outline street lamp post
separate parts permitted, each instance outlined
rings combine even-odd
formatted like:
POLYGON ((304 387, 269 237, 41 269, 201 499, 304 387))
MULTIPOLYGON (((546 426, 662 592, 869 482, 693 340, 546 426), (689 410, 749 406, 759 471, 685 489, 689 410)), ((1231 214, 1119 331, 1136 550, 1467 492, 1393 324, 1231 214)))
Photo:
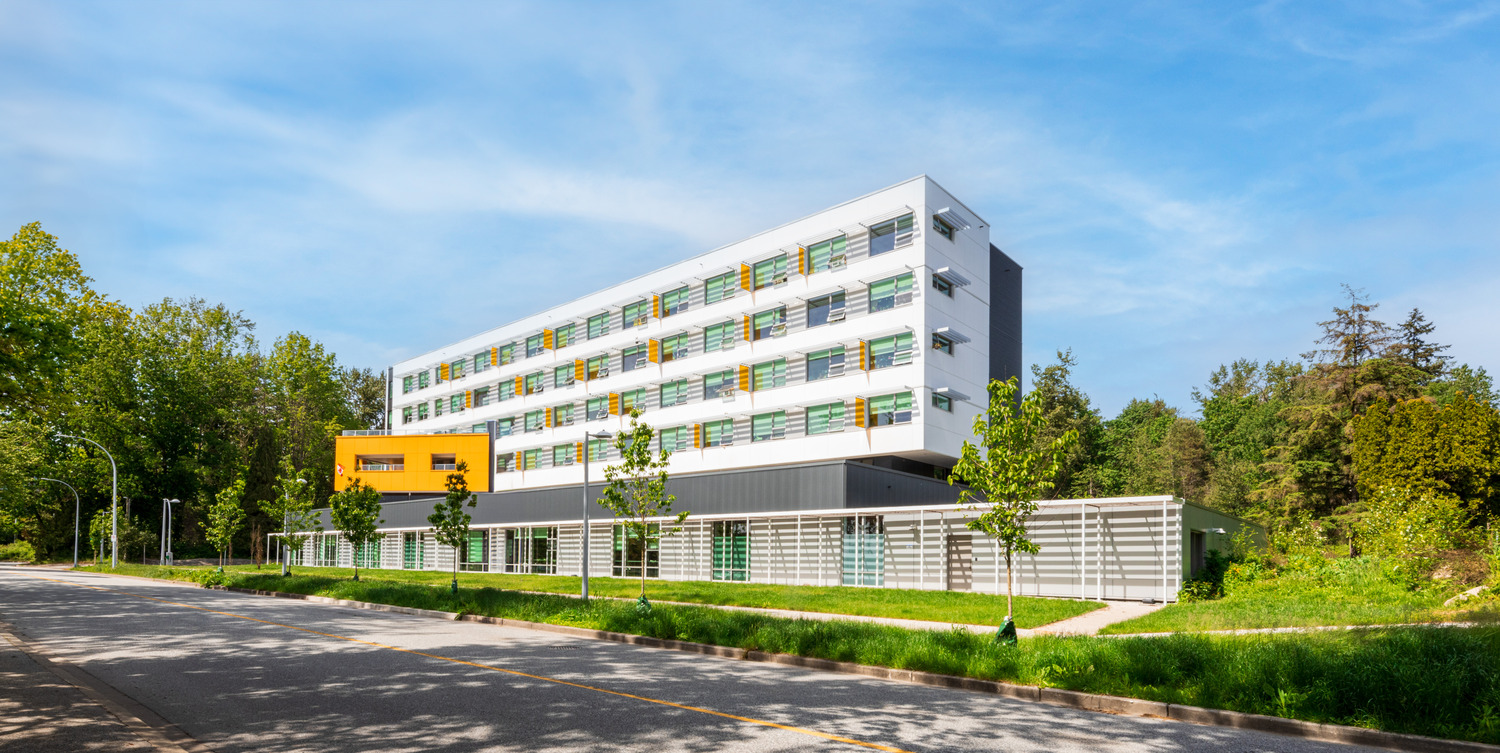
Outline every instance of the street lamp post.
MULTIPOLYGON (((282 560, 283 568, 282 573, 283 577, 289 576, 289 569, 290 549, 285 537, 286 531, 289 521, 289 511, 284 511, 283 522, 282 540, 283 544, 283 553, 282 560)), ((304 479, 299 477, 296 481, 305 486, 308 482, 304 479)), ((285 496, 288 503, 290 502, 289 494, 285 496)))
POLYGON ((171 504, 179 504, 180 500, 163 498, 163 524, 161 544, 161 551, 159 555, 159 564, 170 565, 171 551, 170 543, 171 529, 171 504))
POLYGON ((117 483, 117 467, 111 453, 96 441, 80 436, 59 434, 60 437, 82 440, 93 444, 105 453, 111 464, 112 476, 112 505, 111 528, 111 569, 116 569, 118 558, 118 506, 117 483))
POLYGON ((45 478, 40 478, 38 480, 49 481, 62 484, 67 487, 74 493, 75 499, 75 530, 74 553, 74 561, 73 566, 76 570, 79 560, 79 540, 81 503, 76 489, 67 483, 57 479, 45 478))
POLYGON ((590 453, 589 443, 591 438, 607 440, 614 435, 607 431, 592 433, 585 431, 583 454, 583 491, 581 576, 582 590, 581 594, 584 601, 588 601, 589 595, 588 587, 589 545, 589 509, 590 503, 588 471, 588 465, 590 453))

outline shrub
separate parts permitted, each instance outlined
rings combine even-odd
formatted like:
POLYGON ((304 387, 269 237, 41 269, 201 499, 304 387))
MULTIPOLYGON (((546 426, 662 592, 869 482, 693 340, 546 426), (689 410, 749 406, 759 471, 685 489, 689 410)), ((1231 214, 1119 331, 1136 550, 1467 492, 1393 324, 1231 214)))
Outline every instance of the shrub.
POLYGON ((30 543, 23 541, 17 541, 7 544, 0 545, 0 561, 8 561, 31 562, 36 559, 36 552, 30 543))
POLYGON ((1387 486, 1381 488, 1367 500, 1367 510, 1355 529, 1367 553, 1396 558, 1398 568, 1413 571, 1430 570, 1437 552, 1462 547, 1473 538, 1470 527, 1474 515, 1468 505, 1458 498, 1432 491, 1417 492, 1387 486))

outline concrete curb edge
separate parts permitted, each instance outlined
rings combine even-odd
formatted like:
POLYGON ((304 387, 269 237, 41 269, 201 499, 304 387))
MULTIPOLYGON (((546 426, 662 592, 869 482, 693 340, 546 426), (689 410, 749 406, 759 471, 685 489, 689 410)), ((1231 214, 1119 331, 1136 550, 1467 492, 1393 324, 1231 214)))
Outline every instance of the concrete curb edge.
POLYGON ((1109 714, 1167 719, 1186 723, 1250 730, 1325 742, 1362 745, 1416 753, 1500 753, 1500 746, 1466 741, 1451 740, 1239 712, 1033 686, 790 655, 567 626, 347 600, 285 592, 215 586, 215 590, 304 601, 335 606, 440 619, 457 620, 554 633, 576 637, 725 658, 768 663, 917 684, 986 693, 1026 701, 1109 714))

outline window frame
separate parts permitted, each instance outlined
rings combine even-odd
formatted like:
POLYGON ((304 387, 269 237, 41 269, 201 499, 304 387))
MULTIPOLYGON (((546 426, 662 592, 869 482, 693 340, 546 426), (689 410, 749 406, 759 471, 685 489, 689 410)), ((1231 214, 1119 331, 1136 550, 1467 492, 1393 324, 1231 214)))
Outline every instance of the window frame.
POLYGON ((734 421, 731 417, 704 422, 700 424, 702 435, 701 440, 704 448, 728 446, 733 445, 734 421))
POLYGON ((830 403, 809 406, 806 411, 804 432, 810 436, 842 432, 845 424, 847 407, 843 400, 830 403), (822 430, 813 430, 819 423, 814 420, 816 412, 826 413, 826 419, 822 419, 822 430), (834 427, 836 421, 838 428, 834 427))
POLYGON ((870 227, 869 232, 869 256, 874 257, 910 245, 915 225, 915 219, 914 214, 909 213, 870 227), (877 240, 887 236, 891 238, 888 248, 884 247, 884 242, 877 240), (903 233, 907 234, 905 243, 901 242, 903 233))
POLYGON ((953 351, 955 343, 953 339, 940 333, 932 333, 931 344, 932 350, 946 354, 950 356, 954 355, 953 351))
POLYGON ((660 315, 662 319, 688 310, 691 299, 691 289, 687 284, 660 295, 660 315))
POLYGON ((622 373, 633 371, 644 367, 649 361, 649 349, 647 344, 643 343, 621 349, 622 373))
POLYGON ((933 408, 947 412, 952 413, 952 405, 953 401, 950 396, 934 392, 932 395, 931 403, 933 408))
POLYGON ((811 382, 842 376, 847 368, 847 349, 842 344, 825 349, 808 353, 806 357, 806 381, 811 382), (826 361, 819 376, 814 376, 815 361, 826 361), (833 373, 835 364, 838 368, 838 373, 833 373))
POLYGON ((649 321, 651 310, 651 301, 647 299, 643 299, 626 305, 622 309, 622 330, 645 326, 649 321), (637 313, 632 315, 633 310, 637 313))
POLYGON ((785 409, 751 415, 751 443, 784 439, 786 434, 787 415, 785 409))
POLYGON ((587 333, 588 339, 594 339, 605 336, 609 334, 609 328, 610 316, 608 312, 604 312, 587 318, 587 333), (596 332, 596 323, 598 326, 596 332))
POLYGON ((806 305, 807 325, 809 329, 830 324, 842 320, 842 316, 837 320, 830 321, 832 314, 836 311, 842 311, 847 312, 847 291, 840 290, 829 294, 808 300, 806 305), (834 306, 835 298, 838 305, 834 306), (819 304, 820 300, 827 303, 819 304))

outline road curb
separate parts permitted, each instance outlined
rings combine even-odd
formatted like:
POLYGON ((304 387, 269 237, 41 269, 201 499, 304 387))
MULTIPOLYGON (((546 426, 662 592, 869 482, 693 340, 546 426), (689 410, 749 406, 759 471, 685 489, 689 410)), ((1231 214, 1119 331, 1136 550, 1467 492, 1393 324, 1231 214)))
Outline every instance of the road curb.
POLYGON ((1326 742, 1361 745, 1417 753, 1500 753, 1500 746, 1381 731, 1349 726, 1317 723, 1256 714, 1041 687, 791 655, 536 622, 380 604, 284 592, 214 586, 215 590, 304 601, 350 608, 525 629, 638 646, 765 663, 990 694, 1042 704, 1108 714, 1164 719, 1206 726, 1229 727, 1326 742))

